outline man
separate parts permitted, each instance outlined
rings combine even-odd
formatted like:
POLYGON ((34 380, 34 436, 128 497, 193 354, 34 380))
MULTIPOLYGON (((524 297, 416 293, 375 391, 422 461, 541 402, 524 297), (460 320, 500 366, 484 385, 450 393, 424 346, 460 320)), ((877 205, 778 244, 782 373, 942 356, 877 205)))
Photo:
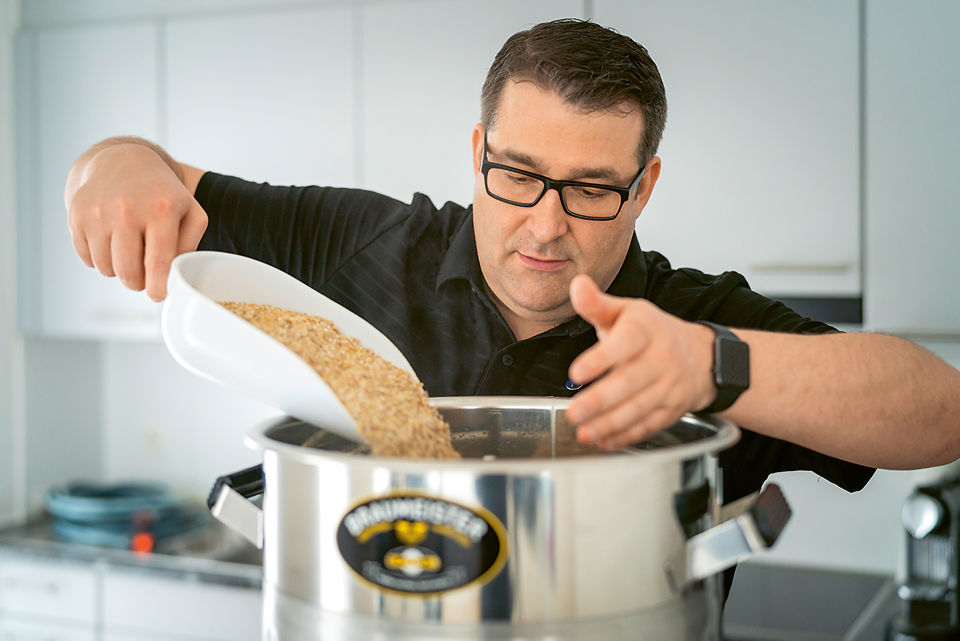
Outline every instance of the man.
POLYGON ((752 292, 738 274, 708 276, 691 269, 673 269, 660 254, 640 251, 634 226, 660 176, 661 161, 656 152, 666 118, 666 99, 657 68, 641 45, 590 22, 563 20, 539 25, 510 37, 491 67, 482 92, 482 121, 473 128, 474 200, 471 208, 447 204, 440 212, 420 194, 409 205, 363 190, 261 186, 181 164, 145 140, 120 138, 106 140, 79 157, 68 177, 65 196, 75 249, 85 263, 158 301, 164 297, 166 276, 174 255, 200 248, 237 252, 277 265, 371 321, 400 347, 432 395, 507 394, 575 396, 568 411, 581 440, 616 449, 648 436, 690 411, 716 411, 746 429, 741 442, 721 455, 727 501, 754 491, 775 470, 809 469, 853 492, 863 487, 875 467, 912 468, 946 463, 960 457, 960 373, 919 347, 893 337, 867 334, 843 335, 752 292))

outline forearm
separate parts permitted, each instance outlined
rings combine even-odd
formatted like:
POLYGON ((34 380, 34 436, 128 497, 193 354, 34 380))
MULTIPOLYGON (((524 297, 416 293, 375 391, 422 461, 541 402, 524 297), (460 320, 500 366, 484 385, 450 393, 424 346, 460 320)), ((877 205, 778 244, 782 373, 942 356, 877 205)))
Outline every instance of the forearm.
POLYGON ((792 442, 836 457, 870 466, 894 469, 924 467, 947 463, 960 457, 960 372, 918 346, 898 338, 876 334, 848 334, 805 336, 746 330, 734 330, 751 345, 751 386, 723 416, 747 429, 792 442))

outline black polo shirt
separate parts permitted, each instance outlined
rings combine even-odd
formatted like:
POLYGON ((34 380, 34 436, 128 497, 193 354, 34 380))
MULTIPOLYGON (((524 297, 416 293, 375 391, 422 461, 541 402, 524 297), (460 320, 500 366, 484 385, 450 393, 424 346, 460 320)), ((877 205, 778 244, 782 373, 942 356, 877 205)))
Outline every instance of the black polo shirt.
MULTIPOLYGON (((518 341, 485 291, 475 243, 471 208, 448 202, 439 211, 425 195, 416 194, 410 205, 370 191, 323 187, 281 187, 255 183, 207 172, 200 181, 195 197, 209 216, 209 226, 198 248, 242 254, 280 268, 368 320, 390 339, 406 357, 431 396, 498 395, 569 396, 567 369, 575 357, 597 340, 592 326, 577 317, 532 338, 518 341)), ((642 251, 635 236, 620 271, 607 292, 613 295, 648 299, 664 310, 686 320, 709 320, 726 326, 798 333, 836 332, 750 290, 743 276, 730 271, 714 277, 693 269, 673 269, 661 254, 642 251)), ((808 469, 852 492, 863 488, 874 470, 835 459, 796 445, 744 430, 741 442, 719 455, 724 472, 724 498, 729 501, 759 489, 770 472, 808 469)))

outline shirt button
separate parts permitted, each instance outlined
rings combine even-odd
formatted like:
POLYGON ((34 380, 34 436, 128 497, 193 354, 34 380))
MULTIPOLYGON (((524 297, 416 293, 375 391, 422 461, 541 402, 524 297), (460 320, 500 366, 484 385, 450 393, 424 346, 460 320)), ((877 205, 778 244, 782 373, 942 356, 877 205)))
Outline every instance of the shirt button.
POLYGON ((513 366, 515 362, 514 356, 508 353, 503 355, 501 359, 502 364, 507 367, 513 366))

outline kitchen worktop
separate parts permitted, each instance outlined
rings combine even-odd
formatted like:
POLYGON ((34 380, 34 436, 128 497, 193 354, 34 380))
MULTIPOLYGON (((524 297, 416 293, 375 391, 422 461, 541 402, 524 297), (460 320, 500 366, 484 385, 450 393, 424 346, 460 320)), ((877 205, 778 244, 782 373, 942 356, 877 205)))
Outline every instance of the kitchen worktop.
POLYGON ((59 539, 53 530, 51 520, 45 516, 39 516, 22 525, 0 530, 0 555, 31 557, 41 560, 59 560, 88 563, 212 583, 260 589, 262 575, 260 551, 231 531, 212 519, 209 525, 198 532, 159 542, 154 552, 145 553, 129 550, 67 542, 59 539))
POLYGON ((732 588, 724 609, 723 622, 724 641, 883 641, 888 623, 901 611, 902 603, 898 598, 894 577, 884 574, 843 570, 745 562, 738 567, 732 588))

